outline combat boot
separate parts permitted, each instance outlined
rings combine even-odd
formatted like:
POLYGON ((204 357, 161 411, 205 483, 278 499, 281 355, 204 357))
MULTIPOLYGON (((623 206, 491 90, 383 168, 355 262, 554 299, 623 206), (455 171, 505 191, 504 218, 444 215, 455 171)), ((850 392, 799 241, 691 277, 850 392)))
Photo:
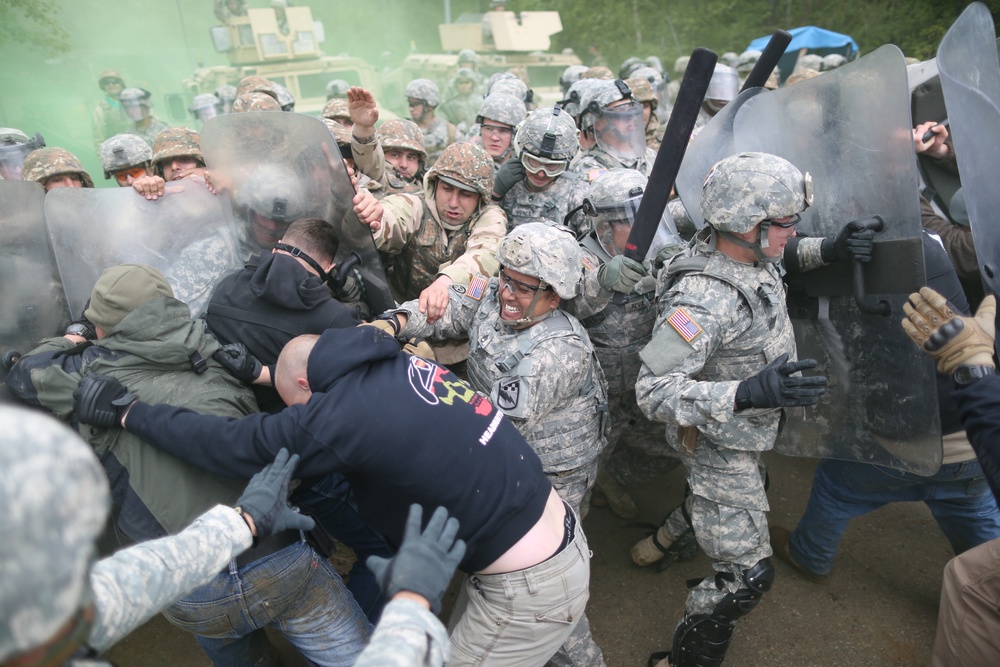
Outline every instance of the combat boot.
POLYGON ((634 501, 624 487, 610 474, 602 470, 598 474, 595 485, 593 502, 594 506, 602 506, 606 503, 617 516, 624 519, 632 519, 638 515, 638 509, 634 501))

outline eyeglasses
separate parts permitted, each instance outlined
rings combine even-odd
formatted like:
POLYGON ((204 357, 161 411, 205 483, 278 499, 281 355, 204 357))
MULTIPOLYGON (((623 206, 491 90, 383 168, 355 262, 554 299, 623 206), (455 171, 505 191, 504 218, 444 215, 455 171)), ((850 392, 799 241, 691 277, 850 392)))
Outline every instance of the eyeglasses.
POLYGON ((767 221, 772 225, 784 229, 793 229, 800 223, 801 219, 799 213, 785 218, 774 220, 774 219, 767 221))
POLYGON ((134 180, 146 175, 146 168, 143 166, 139 166, 114 173, 114 176, 119 185, 124 186, 128 185, 128 178, 131 176, 134 180))
POLYGON ((488 133, 497 136, 510 136, 512 133, 512 128, 492 125, 481 125, 481 134, 488 133))
POLYGON ((541 289, 543 289, 541 285, 531 285, 511 278, 503 269, 499 269, 499 278, 501 287, 509 290, 513 295, 525 298, 531 298, 541 289))

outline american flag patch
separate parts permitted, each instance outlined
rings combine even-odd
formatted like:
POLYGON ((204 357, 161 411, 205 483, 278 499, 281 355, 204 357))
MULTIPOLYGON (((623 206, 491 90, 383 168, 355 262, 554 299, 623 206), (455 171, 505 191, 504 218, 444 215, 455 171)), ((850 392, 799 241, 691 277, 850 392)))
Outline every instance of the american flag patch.
POLYGON ((674 329, 689 343, 702 332, 702 328, 694 321, 690 318, 684 309, 678 308, 674 313, 669 316, 667 320, 674 329))
POLYGON ((488 281, 483 275, 477 274, 472 277, 466 291, 466 296, 475 300, 481 300, 485 290, 488 281))

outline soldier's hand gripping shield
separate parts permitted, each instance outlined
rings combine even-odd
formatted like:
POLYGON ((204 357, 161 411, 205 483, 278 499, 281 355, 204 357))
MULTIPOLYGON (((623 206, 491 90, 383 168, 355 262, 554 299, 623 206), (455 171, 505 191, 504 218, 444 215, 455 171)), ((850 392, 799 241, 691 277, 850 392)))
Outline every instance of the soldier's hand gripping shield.
POLYGON ((71 320, 46 234, 43 204, 45 193, 39 183, 19 181, 2 181, 0 185, 0 289, 0 402, 14 401, 3 381, 6 377, 9 365, 20 355, 34 348, 37 342, 43 338, 61 335, 71 320))
POLYGON ((176 298, 189 306, 195 318, 204 312, 215 284, 220 277, 242 266, 236 234, 225 214, 219 198, 211 193, 200 179, 185 179, 166 184, 166 195, 151 202, 130 189, 85 189, 63 188, 52 191, 45 199, 46 224, 71 313, 81 313, 96 281, 105 269, 123 263, 147 264, 161 271, 168 280, 176 298))
MULTIPOLYGON (((789 419, 775 448, 787 454, 864 461, 924 474, 934 473, 941 463, 940 426, 933 365, 915 350, 896 323, 908 294, 925 284, 915 161, 913 156, 906 68, 900 51, 895 46, 885 46, 852 63, 799 84, 742 100, 733 118, 719 113, 695 140, 688 156, 704 151, 721 158, 726 150, 770 152, 785 158, 813 177, 814 203, 801 214, 800 234, 834 238, 848 222, 881 216, 885 229, 876 235, 872 261, 856 269, 853 262, 840 262, 795 276, 789 285, 789 311, 795 328, 799 358, 819 359, 817 372, 829 378, 829 389, 815 408, 788 410, 789 419), (854 271, 859 272, 860 295, 855 293, 854 271), (867 313, 887 307, 890 316, 867 313)), ((684 188, 679 191, 689 212, 700 211, 699 189, 684 188)))
POLYGON ((358 270, 364 282, 363 297, 373 312, 381 312, 395 306, 370 230, 357 221, 352 202, 355 192, 338 147, 328 129, 318 119, 295 113, 246 112, 219 116, 208 121, 201 134, 201 146, 212 182, 226 203, 225 209, 240 237, 240 247, 243 258, 272 248, 290 224, 300 218, 322 218, 336 229, 340 244, 335 262, 339 264, 355 253, 361 260, 358 270))
POLYGON ((938 49, 937 60, 940 77, 964 195, 982 277, 992 293, 1000 293, 1000 190, 997 186, 1000 169, 996 160, 1000 152, 1000 72, 993 19, 985 5, 975 2, 965 10, 947 32, 938 49))

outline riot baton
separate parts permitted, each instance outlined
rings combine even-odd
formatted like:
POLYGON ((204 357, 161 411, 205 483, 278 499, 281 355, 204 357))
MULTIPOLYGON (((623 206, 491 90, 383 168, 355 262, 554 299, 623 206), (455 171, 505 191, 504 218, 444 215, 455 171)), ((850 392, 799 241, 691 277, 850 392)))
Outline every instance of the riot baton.
POLYGON ((643 261, 655 235, 679 170, 718 58, 717 54, 711 50, 699 47, 694 50, 684 74, 676 100, 666 127, 664 136, 649 176, 646 190, 642 198, 625 247, 624 255, 638 262, 643 261))
POLYGON ((792 37, 789 32, 779 29, 773 33, 767 45, 742 86, 741 92, 754 87, 763 87, 780 60, 791 41, 792 37))

